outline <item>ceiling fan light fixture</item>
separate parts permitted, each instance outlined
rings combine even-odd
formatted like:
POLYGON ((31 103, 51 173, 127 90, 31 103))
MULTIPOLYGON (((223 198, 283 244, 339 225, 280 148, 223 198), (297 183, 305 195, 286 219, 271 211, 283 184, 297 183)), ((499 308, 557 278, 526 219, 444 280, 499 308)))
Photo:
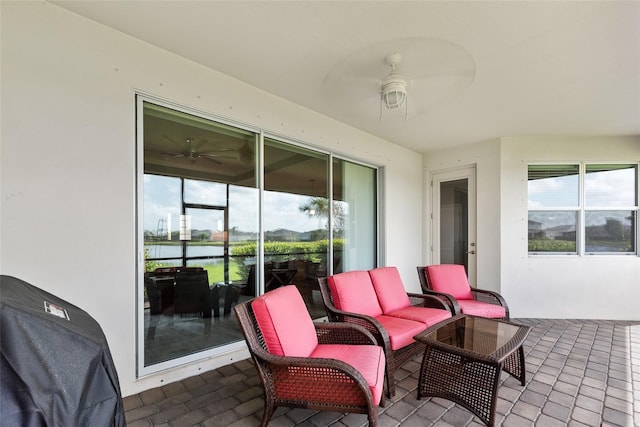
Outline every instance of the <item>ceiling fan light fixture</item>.
POLYGON ((405 122, 408 116, 407 97, 407 82, 405 78, 396 71, 397 66, 401 60, 401 55, 396 52, 385 57, 385 63, 391 67, 391 71, 381 82, 380 120, 382 122, 382 104, 384 104, 388 110, 398 110, 405 106, 405 122))
POLYGON ((407 97, 406 81, 400 76, 394 73, 392 73, 383 81, 381 94, 383 102, 388 110, 397 110, 401 108, 406 101, 407 97))

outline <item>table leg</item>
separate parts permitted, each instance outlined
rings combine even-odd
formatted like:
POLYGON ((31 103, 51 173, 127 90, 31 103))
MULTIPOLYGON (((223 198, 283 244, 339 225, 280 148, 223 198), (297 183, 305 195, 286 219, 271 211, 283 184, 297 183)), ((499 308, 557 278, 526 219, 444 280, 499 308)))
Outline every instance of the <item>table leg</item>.
POLYGON ((522 346, 520 346, 517 351, 512 352, 505 360, 503 370, 515 378, 521 381, 521 385, 525 386, 526 381, 526 372, 524 356, 524 351, 522 346))
POLYGON ((484 423, 488 426, 493 426, 495 421, 495 411, 497 400, 497 392, 502 364, 493 364, 476 361, 469 357, 464 357, 437 349, 426 345, 421 367, 418 388, 418 400, 422 397, 439 397, 455 402, 466 408, 474 414, 484 423))

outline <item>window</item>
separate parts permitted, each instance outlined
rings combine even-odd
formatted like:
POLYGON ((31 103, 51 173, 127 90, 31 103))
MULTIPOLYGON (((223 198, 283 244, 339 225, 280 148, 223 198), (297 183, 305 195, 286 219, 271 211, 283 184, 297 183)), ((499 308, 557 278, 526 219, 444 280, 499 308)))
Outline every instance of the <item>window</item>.
POLYGON ((140 172, 139 201, 139 250, 144 259, 139 268, 140 313, 138 317, 138 374, 142 375, 241 347, 243 339, 231 306, 284 284, 294 284, 299 288, 312 317, 326 316, 317 285, 317 278, 341 271, 346 266, 351 269, 368 269, 377 266, 377 168, 334 157, 333 153, 316 150, 299 143, 265 135, 258 129, 242 128, 138 97, 140 172), (186 283, 189 276, 200 278, 188 288, 180 289, 180 280, 186 283))
POLYGON ((528 165, 528 249, 531 254, 553 253, 558 254, 633 254, 637 253, 638 171, 638 164, 562 164, 558 165, 528 165))

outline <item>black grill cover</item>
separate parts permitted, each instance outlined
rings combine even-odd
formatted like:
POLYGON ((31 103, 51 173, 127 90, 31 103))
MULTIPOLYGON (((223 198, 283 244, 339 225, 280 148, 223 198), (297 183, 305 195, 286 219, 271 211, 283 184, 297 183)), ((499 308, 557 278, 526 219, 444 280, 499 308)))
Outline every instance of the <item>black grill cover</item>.
POLYGON ((83 310, 53 295, 14 277, 0 274, 0 426, 126 426, 118 378, 105 337, 98 323, 83 310))

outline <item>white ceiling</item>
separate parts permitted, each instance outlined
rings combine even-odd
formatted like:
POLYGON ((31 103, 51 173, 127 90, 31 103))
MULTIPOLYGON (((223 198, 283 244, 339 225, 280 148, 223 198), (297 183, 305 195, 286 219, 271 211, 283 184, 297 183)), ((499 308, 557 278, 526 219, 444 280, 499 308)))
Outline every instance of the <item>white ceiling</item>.
POLYGON ((558 135, 640 135, 640 1, 469 1, 78 1, 54 0, 57 5, 243 81, 265 91, 420 152, 505 136, 558 135), (410 79, 408 121, 404 121, 404 112, 384 111, 381 123, 378 82, 389 72, 383 57, 394 50, 404 56, 398 70, 410 79))

